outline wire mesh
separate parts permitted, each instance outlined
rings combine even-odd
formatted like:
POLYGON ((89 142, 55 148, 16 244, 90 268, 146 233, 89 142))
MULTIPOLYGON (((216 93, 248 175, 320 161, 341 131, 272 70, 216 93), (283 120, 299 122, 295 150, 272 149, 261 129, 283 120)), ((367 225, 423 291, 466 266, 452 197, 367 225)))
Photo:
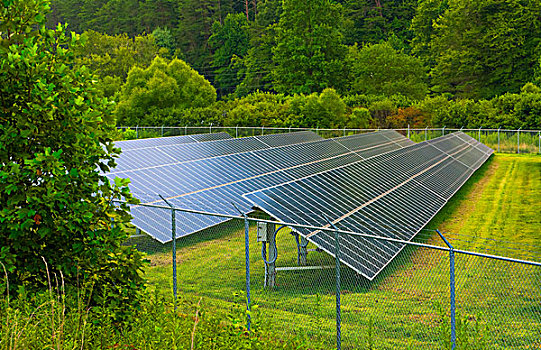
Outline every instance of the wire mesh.
MULTIPOLYGON (((541 154, 541 130, 515 130, 493 129, 452 129, 443 127, 441 128, 433 128, 415 129, 411 128, 401 129, 393 129, 416 142, 423 142, 456 131, 462 131, 488 146, 497 152, 508 153, 541 154)), ((352 135, 367 132, 377 131, 374 129, 336 129, 290 128, 258 127, 227 127, 210 125, 197 127, 170 127, 162 126, 140 127, 118 127, 118 130, 124 132, 129 129, 135 132, 135 138, 144 138, 170 136, 202 134, 220 132, 225 132, 234 137, 242 137, 310 130, 325 138, 331 138, 352 135)))
MULTIPOLYGON (((265 288, 267 266, 262 258, 269 256, 268 246, 263 254, 261 242, 257 242, 257 225, 264 216, 249 218, 249 251, 251 304, 247 305, 246 294, 245 227, 243 218, 233 219, 195 234, 176 239, 179 298, 185 300, 203 299, 207 312, 246 329, 246 309, 250 308, 252 330, 273 330, 267 336, 287 343, 291 339, 312 349, 336 348, 337 327, 335 259, 309 242, 306 263, 299 271, 299 246, 294 232, 288 227, 277 232, 276 284, 274 288, 265 288)), ((341 349, 415 349, 422 348, 451 349, 450 258, 448 248, 434 230, 425 229, 418 234, 413 242, 425 246, 407 245, 372 282, 342 264, 340 270, 341 349)), ((456 282, 456 349, 529 349, 541 346, 541 267, 518 263, 456 253, 454 271, 456 282)), ((125 244, 136 244, 138 249, 147 253, 148 264, 146 274, 150 287, 163 295, 172 295, 172 243, 162 244, 132 228, 133 236, 125 244)), ((536 242, 526 244, 481 238, 475 236, 444 232, 456 249, 471 248, 486 254, 498 254, 535 261, 541 260, 541 246, 536 242)))

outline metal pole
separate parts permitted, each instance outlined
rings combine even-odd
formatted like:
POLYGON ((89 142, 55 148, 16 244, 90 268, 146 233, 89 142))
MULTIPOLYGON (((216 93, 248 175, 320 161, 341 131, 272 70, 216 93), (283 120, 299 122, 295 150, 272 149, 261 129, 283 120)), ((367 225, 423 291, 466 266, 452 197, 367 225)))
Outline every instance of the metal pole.
POLYGON ((520 133, 521 127, 519 127, 519 129, 517 131, 517 154, 520 154, 520 133))
POLYGON ((187 135, 187 126, 185 126, 185 135, 187 135))
POLYGON ((210 123, 209 129, 209 133, 212 133, 212 127, 213 123, 210 123))
POLYGON ((498 154, 500 151, 500 131, 501 127, 499 127, 497 131, 498 145, 498 154))
POLYGON ((172 227, 172 254, 173 276, 173 284, 174 306, 174 310, 177 311, 177 277, 176 254, 176 212, 174 206, 169 203, 160 193, 159 196, 171 209, 172 227))
POLYGON ((346 129, 344 126, 343 134, 344 138, 346 135, 346 129))
POLYGON ((264 135, 264 126, 262 126, 261 135, 264 135))
POLYGON ((238 138, 238 125, 236 125, 236 138, 238 138))
POLYGON ((538 153, 541 154, 541 130, 539 133, 538 149, 538 153))
POLYGON ((442 136, 446 135, 445 134, 445 125, 442 129, 442 136))
POLYGON ((437 232, 449 248, 450 274, 450 296, 451 330, 451 340, 452 350, 456 350, 456 315, 455 282, 455 261, 454 248, 438 229, 436 229, 437 232))
POLYGON ((330 224, 335 231, 335 263, 336 285, 336 338, 337 350, 341 350, 341 302, 340 297, 341 293, 340 288, 340 246, 339 233, 337 228, 329 219, 325 217, 326 221, 330 224))
POLYGON ((139 133, 138 124, 136 127, 136 139, 140 138, 139 137, 139 133))
POLYGON ((249 223, 245 215, 244 217, 245 225, 245 256, 246 278, 246 282, 247 304, 247 328, 250 333, 251 327, 251 318, 250 311, 251 307, 250 284, 250 277, 249 244, 249 223))
POLYGON ((163 137, 164 131, 164 127, 162 124, 161 129, 161 137, 163 137))
POLYGON ((247 304, 247 328, 250 333, 251 327, 251 307, 250 284, 250 276, 249 253, 249 222, 247 216, 239 209, 235 203, 232 203, 235 208, 241 215, 244 219, 245 233, 245 255, 246 277, 246 282, 247 304))
POLYGON ((407 130, 407 138, 410 139, 410 126, 408 123, 407 130))
POLYGON ((481 126, 479 129, 478 138, 478 142, 480 142, 481 132, 481 126))
POLYGON ((425 129, 425 141, 427 141, 427 133, 428 125, 425 129))

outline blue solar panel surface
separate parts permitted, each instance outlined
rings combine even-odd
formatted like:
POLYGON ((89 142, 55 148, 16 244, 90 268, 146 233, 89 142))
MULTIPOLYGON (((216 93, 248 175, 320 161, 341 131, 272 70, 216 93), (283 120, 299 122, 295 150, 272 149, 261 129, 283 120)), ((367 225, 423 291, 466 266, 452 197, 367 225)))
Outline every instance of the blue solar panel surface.
MULTIPOLYGON (((365 160, 351 163, 323 172, 243 195, 251 203, 280 221, 328 228, 327 217, 341 230, 407 240, 411 240, 447 202, 475 171, 486 161, 493 151, 463 133, 454 133, 446 136, 390 152, 365 160)), ((403 244, 367 238, 352 234, 340 236, 341 261, 370 280, 376 277, 403 248, 403 244)), ((303 229, 294 229, 334 257, 335 242, 333 233, 303 229)))
POLYGON ((240 153, 298 143, 322 140, 321 136, 309 131, 302 131, 293 133, 257 136, 193 143, 171 144, 124 150, 116 162, 117 166, 111 173, 121 173, 130 170, 144 169, 162 165, 180 163, 192 160, 202 159, 222 156, 231 154, 240 153))
MULTIPOLYGON (((373 157, 378 151, 387 152, 405 147, 414 143, 394 131, 382 131, 380 132, 348 136, 340 138, 314 141, 204 159, 143 169, 139 169, 115 174, 121 177, 129 177, 132 181, 131 188, 133 193, 147 203, 159 205, 166 205, 156 194, 160 194, 176 207, 217 213, 238 214, 232 205, 233 201, 244 213, 252 210, 250 202, 242 197, 243 193, 251 192, 302 177, 373 157)), ((132 209, 133 223, 140 228, 162 242, 170 242, 170 213, 164 211, 157 214, 156 209, 138 206, 132 209)), ((225 221, 225 219, 178 212, 182 219, 177 220, 177 237, 193 233, 225 221)))
POLYGON ((153 138, 119 141, 115 142, 115 146, 120 148, 124 151, 129 150, 168 145, 174 145, 179 144, 201 142, 213 140, 231 139, 233 137, 226 133, 222 132, 220 133, 213 133, 203 134, 187 135, 153 138))

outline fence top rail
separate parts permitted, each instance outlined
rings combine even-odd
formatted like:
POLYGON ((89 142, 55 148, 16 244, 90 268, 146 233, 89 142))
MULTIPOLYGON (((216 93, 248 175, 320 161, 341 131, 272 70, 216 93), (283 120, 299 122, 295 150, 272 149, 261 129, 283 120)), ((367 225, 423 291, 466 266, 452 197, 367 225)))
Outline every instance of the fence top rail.
MULTIPOLYGON (((408 245, 443 251, 452 251, 455 253, 480 257, 528 265, 541 267, 541 262, 513 258, 483 253, 427 244, 380 236, 355 232, 325 227, 321 227, 294 223, 287 223, 279 221, 254 218, 247 216, 225 214, 208 212, 196 210, 151 204, 139 203, 141 204, 132 204, 125 201, 117 200, 113 200, 114 203, 126 204, 132 206, 140 206, 177 211, 195 214, 233 219, 246 220, 256 222, 261 222, 279 225, 285 225, 289 227, 324 231, 357 236, 365 238, 380 240, 408 245)), ((431 230, 435 232, 436 230, 431 230)))
POLYGON ((445 127, 433 128, 396 128, 392 129, 378 128, 365 129, 351 128, 313 128, 291 127, 267 127, 261 126, 257 127, 251 126, 212 126, 207 126, 118 126, 117 129, 217 129, 234 129, 257 130, 272 130, 295 131, 307 131, 311 130, 316 131, 335 131, 339 132, 350 131, 368 132, 382 130, 409 131, 441 131, 443 130, 451 132, 452 131, 483 132, 519 132, 517 131, 528 133, 541 133, 541 130, 529 129, 510 129, 478 128, 449 128, 445 127))

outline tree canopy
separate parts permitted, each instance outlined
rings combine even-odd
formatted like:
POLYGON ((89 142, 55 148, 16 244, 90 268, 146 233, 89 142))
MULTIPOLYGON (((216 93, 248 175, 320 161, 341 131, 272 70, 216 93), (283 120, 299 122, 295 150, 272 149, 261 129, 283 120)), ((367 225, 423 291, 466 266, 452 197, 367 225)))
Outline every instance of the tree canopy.
POLYGON ((66 285, 75 285, 77 281, 94 289, 93 300, 105 298, 110 305, 124 308, 126 304, 137 304, 138 290, 143 284, 139 269, 142 265, 141 255, 135 248, 120 246, 127 237, 123 224, 131 220, 126 205, 116 206, 111 202, 116 199, 133 200, 127 187, 129 180, 116 179, 113 186, 103 173, 115 166, 114 157, 118 151, 112 147, 111 134, 115 125, 109 101, 101 97, 96 89, 95 78, 86 67, 74 68, 74 48, 80 45, 79 34, 66 35, 66 28, 60 24, 53 30, 44 27, 44 15, 48 9, 48 0, 6 0, 0 6, 0 137, 0 259, 6 268, 13 291, 23 284, 28 288, 43 288, 47 283, 47 267, 52 274, 63 274, 66 285))

